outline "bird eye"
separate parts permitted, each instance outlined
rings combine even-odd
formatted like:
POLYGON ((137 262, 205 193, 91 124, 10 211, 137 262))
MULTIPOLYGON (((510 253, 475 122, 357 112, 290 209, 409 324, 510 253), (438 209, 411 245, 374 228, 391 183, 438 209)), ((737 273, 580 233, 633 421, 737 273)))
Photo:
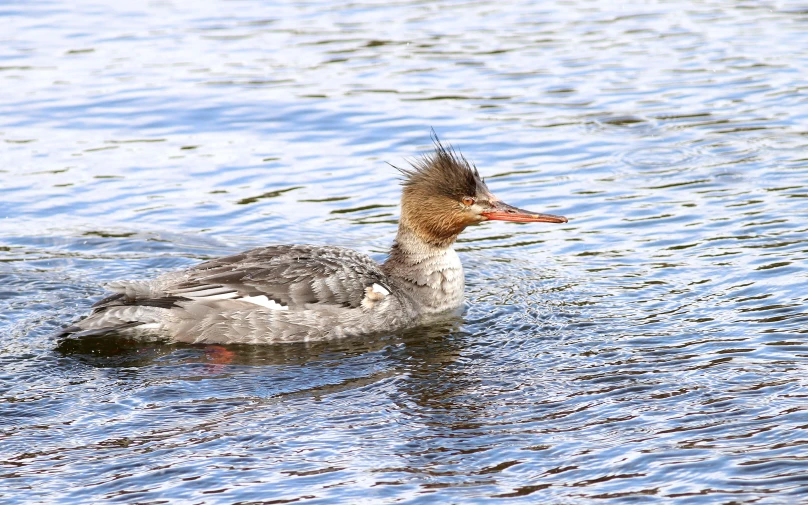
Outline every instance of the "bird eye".
POLYGON ((467 206, 471 206, 475 204, 475 199, 472 197, 467 197, 469 196, 462 198, 462 203, 467 206))

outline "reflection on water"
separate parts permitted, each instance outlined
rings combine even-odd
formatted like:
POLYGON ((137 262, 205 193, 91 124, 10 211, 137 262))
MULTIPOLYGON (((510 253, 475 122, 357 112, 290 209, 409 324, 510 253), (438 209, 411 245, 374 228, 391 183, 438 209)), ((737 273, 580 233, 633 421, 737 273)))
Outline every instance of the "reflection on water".
POLYGON ((67 10, 55 3, 10 3, 0 8, 7 30, 0 34, 0 356, 0 494, 4 503, 73 502, 305 503, 596 502, 798 503, 806 499, 805 461, 808 249, 804 72, 808 14, 798 2, 746 3, 710 1, 626 4, 580 2, 542 3, 341 4, 317 2, 267 6, 249 1, 116 5, 83 1, 67 10), (487 223, 464 232, 457 247, 466 268, 468 308, 461 319, 397 334, 322 343, 258 347, 187 346, 116 338, 53 340, 55 331, 85 312, 111 279, 147 277, 257 245, 292 241, 355 247, 381 260, 394 234, 399 193, 394 166, 428 149, 430 126, 474 161, 499 197, 516 205, 571 217, 564 226, 487 223))

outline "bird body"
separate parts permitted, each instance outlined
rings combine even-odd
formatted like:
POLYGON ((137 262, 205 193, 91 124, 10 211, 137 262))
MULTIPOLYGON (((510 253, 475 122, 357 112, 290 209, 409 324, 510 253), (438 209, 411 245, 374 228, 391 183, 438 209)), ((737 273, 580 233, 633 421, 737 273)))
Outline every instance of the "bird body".
POLYGON ((464 278, 462 264, 452 246, 458 234, 468 225, 488 220, 567 222, 566 218, 524 211, 500 202, 490 192, 475 168, 451 148, 447 149, 435 137, 436 151, 403 172, 402 214, 396 239, 386 261, 380 265, 367 255, 345 248, 308 245, 279 245, 263 247, 202 263, 183 271, 167 273, 153 280, 121 281, 107 285, 113 294, 96 303, 90 316, 63 330, 62 335, 84 336, 117 332, 154 335, 178 342, 216 344, 258 344, 321 340, 391 331, 420 324, 442 314, 456 311, 463 306, 464 278))

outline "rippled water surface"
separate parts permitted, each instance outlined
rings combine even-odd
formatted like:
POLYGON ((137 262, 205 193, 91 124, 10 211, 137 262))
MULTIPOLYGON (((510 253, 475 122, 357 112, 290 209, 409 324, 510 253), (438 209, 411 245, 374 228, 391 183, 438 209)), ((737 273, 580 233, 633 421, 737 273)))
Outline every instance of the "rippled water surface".
POLYGON ((11 504, 116 502, 121 503, 796 503, 808 501, 808 79, 808 10, 798 1, 330 2, 56 2, 11 0, 0 5, 0 501, 11 504), (112 279, 148 277, 261 244, 301 242, 351 246, 382 260, 395 232, 399 191, 394 166, 429 149, 429 127, 475 162, 496 194, 512 204, 571 217, 568 225, 492 223, 468 229, 456 246, 466 267, 468 309, 461 319, 439 326, 370 338, 305 345, 221 348, 140 342, 113 337, 58 341, 53 332, 84 314, 112 279))

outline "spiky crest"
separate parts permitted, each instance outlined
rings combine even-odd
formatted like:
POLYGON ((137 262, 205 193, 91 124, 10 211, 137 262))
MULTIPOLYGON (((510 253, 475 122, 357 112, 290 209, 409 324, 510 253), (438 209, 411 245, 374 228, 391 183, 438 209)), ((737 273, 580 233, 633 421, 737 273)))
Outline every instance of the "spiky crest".
POLYGON ((434 152, 427 154, 412 162, 410 168, 397 168, 404 177, 401 183, 405 188, 405 192, 409 190, 418 189, 457 200, 467 196, 474 196, 485 187, 484 182, 474 165, 468 162, 462 154, 455 151, 451 145, 445 146, 441 143, 436 133, 432 130, 431 137, 435 146, 434 152))

